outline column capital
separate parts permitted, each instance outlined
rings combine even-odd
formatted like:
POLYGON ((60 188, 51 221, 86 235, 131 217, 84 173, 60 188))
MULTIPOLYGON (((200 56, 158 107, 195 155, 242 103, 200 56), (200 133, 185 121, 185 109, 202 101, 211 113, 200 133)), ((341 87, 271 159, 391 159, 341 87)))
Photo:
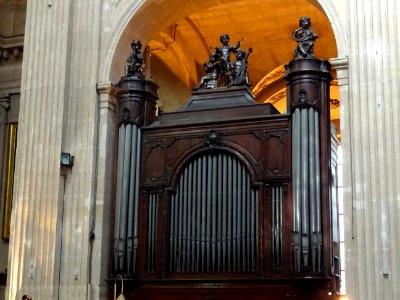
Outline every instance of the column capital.
POLYGON ((349 58, 350 57, 347 56, 343 57, 333 58, 329 59, 329 62, 334 70, 336 70, 337 74, 338 86, 344 85, 348 85, 349 83, 349 79, 348 81, 349 75, 349 58))
POLYGON ((96 85, 96 90, 99 96, 99 109, 109 109, 115 112, 117 103, 116 101, 115 94, 116 90, 114 86, 111 82, 98 82, 96 85))

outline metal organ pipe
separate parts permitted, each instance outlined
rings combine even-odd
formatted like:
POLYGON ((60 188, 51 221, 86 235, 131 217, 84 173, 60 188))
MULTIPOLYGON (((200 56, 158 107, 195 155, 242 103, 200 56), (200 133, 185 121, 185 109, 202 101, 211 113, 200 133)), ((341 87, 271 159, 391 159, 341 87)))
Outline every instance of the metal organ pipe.
MULTIPOLYGON (((127 225, 128 229, 127 236, 127 261, 128 273, 131 273, 131 269, 133 264, 132 257, 133 259, 134 237, 134 223, 135 217, 134 219, 135 209, 135 199, 136 195, 135 191, 136 183, 136 167, 138 162, 134 156, 132 160, 131 158, 130 171, 128 201, 128 216, 127 225)), ((134 153, 136 154, 137 148, 137 133, 138 131, 136 125, 132 125, 132 130, 131 149, 135 149, 134 153)))
POLYGON ((293 114, 292 123, 293 121, 292 129, 293 135, 292 137, 293 141, 292 158, 293 174, 292 178, 293 192, 293 247, 294 265, 295 271, 299 272, 300 270, 301 252, 300 254, 301 236, 301 212, 300 205, 301 183, 300 179, 301 169, 301 125, 300 111, 296 109, 293 114))
POLYGON ((273 228, 272 226, 273 234, 272 242, 273 248, 273 266, 274 270, 279 270, 282 266, 282 232, 283 228, 282 213, 283 189, 281 185, 274 185, 271 187, 272 209, 272 220, 273 228))
POLYGON ((320 143, 319 132, 319 113, 314 107, 307 107, 305 108, 296 108, 292 117, 293 128, 292 133, 292 156, 293 174, 292 178, 293 192, 293 244, 294 268, 296 272, 300 272, 302 268, 309 269, 314 272, 319 272, 321 269, 322 241, 320 185, 320 176, 319 147, 320 143))
POLYGON ((316 137, 315 142, 315 152, 316 162, 315 166, 316 194, 315 202, 316 212, 315 216, 316 220, 317 236, 317 263, 315 271, 321 270, 322 266, 321 257, 322 259, 322 234, 321 217, 322 219, 321 212, 321 184, 320 155, 320 147, 319 149, 320 141, 320 132, 319 112, 316 110, 314 110, 314 115, 315 137, 316 137))
POLYGON ((244 272, 257 270, 256 262, 257 250, 257 221, 258 199, 257 191, 250 186, 250 179, 244 167, 238 159, 226 154, 218 153, 200 156, 189 163, 182 173, 176 190, 176 194, 171 196, 170 230, 169 237, 170 242, 169 267, 171 272, 222 272, 233 271, 244 272))
POLYGON ((114 262, 116 270, 130 273, 134 272, 136 265, 138 234, 138 222, 139 175, 139 165, 141 138, 140 128, 134 124, 122 124, 119 129, 118 167, 116 193, 116 213, 114 237, 114 262))
POLYGON ((122 201, 122 185, 123 171, 124 161, 125 127, 123 124, 119 129, 119 133, 118 156, 118 163, 117 161, 118 169, 117 177, 116 194, 116 207, 114 235, 114 264, 116 269, 119 269, 119 257, 120 253, 119 248, 120 242, 119 238, 120 234, 120 221, 122 201))

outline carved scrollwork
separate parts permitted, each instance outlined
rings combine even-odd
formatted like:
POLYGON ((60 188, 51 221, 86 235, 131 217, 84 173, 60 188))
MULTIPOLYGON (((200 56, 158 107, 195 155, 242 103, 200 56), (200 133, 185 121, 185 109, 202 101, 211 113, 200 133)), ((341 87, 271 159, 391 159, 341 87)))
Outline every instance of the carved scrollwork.
POLYGON ((152 177, 150 178, 145 178, 144 180, 144 184, 147 185, 166 185, 167 183, 167 178, 163 177, 152 177))
POLYGON ((272 170, 267 170, 265 173, 266 176, 269 177, 288 177, 292 174, 290 174, 290 170, 283 170, 276 169, 272 170))
POLYGON ((261 140, 263 140, 264 136, 261 132, 257 131, 253 131, 252 133, 256 139, 261 140))
POLYGON ((255 165, 257 172, 261 173, 259 174, 264 174, 265 172, 265 166, 264 168, 265 163, 263 159, 260 159, 256 161, 255 165))
POLYGON ((173 172, 173 168, 170 166, 166 166, 165 169, 165 177, 166 181, 169 181, 171 177, 173 172))
POLYGON ((264 137, 267 141, 270 137, 275 137, 280 139, 282 143, 286 144, 286 139, 289 133, 289 131, 288 129, 280 130, 275 130, 277 129, 270 130, 266 129, 265 131, 264 129, 264 137))
POLYGON ((165 144, 165 147, 168 148, 174 145, 176 141, 180 140, 180 138, 178 137, 173 137, 175 138, 167 139, 167 140, 165 144))
POLYGON ((165 146, 166 144, 164 139, 160 139, 158 140, 144 140, 143 143, 151 149, 149 150, 152 150, 158 147, 165 148, 165 146))

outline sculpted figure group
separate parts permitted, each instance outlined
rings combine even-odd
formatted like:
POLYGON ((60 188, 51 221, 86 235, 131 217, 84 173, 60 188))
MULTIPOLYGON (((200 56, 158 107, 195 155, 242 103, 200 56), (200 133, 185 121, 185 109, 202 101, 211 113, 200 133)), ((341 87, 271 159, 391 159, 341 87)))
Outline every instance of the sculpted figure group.
POLYGON ((243 40, 239 40, 236 45, 229 45, 230 36, 223 32, 220 37, 221 46, 215 48, 215 52, 211 53, 208 61, 204 64, 204 68, 206 75, 202 77, 199 84, 195 89, 208 88, 208 89, 220 87, 249 85, 248 75, 247 71, 249 54, 252 52, 252 48, 249 48, 247 54, 242 48, 241 50, 240 45, 243 40), (235 61, 231 61, 231 55, 235 55, 236 59, 235 61))

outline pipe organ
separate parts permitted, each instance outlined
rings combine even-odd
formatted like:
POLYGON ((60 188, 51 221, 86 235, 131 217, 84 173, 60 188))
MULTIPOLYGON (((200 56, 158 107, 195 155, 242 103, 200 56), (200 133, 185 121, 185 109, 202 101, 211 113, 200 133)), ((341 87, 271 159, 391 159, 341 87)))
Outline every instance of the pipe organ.
POLYGON ((279 114, 271 104, 257 104, 247 86, 235 86, 194 91, 190 100, 180 111, 162 114, 156 118, 154 114, 157 87, 150 81, 132 76, 124 76, 118 85, 119 117, 119 132, 112 270, 114 275, 121 274, 125 279, 126 296, 135 299, 271 299, 333 299, 339 288, 338 253, 336 227, 337 213, 332 184, 329 106, 329 83, 331 79, 328 62, 311 57, 294 59, 287 66, 287 114, 279 114))

